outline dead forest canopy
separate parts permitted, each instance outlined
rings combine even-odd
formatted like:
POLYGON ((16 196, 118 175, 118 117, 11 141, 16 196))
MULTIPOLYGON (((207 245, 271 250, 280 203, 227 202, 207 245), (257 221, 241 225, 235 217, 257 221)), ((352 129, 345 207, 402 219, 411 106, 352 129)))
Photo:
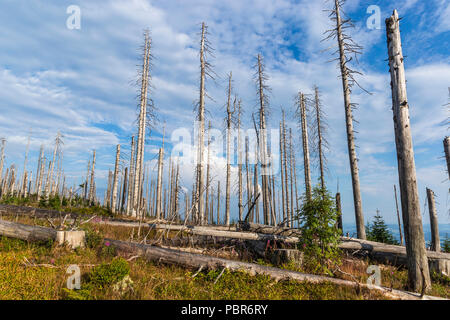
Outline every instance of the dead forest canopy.
MULTIPOLYGON (((94 150, 89 152, 84 173, 75 179, 67 177, 64 163, 64 130, 56 134, 50 155, 42 144, 36 164, 28 161, 30 136, 22 164, 6 163, 7 139, 1 139, 0 178, 0 195, 2 204, 36 207, 93 216, 102 216, 138 222, 150 221, 184 226, 237 227, 245 231, 254 231, 244 228, 269 228, 273 234, 281 230, 291 230, 296 236, 295 246, 314 259, 305 267, 309 272, 334 276, 338 270, 345 274, 336 264, 342 257, 338 247, 344 235, 340 192, 332 193, 327 181, 329 173, 327 158, 333 155, 333 147, 329 142, 329 127, 323 103, 321 88, 312 83, 309 92, 293 92, 292 106, 283 106, 275 129, 269 120, 274 107, 269 99, 274 94, 269 85, 270 74, 261 53, 254 52, 253 78, 256 108, 247 106, 239 95, 239 83, 234 82, 232 70, 221 80, 226 97, 221 114, 210 114, 207 104, 215 102, 208 92, 209 86, 216 84, 219 77, 214 68, 214 44, 210 42, 208 25, 204 22, 200 25, 198 39, 198 90, 193 112, 193 127, 177 133, 183 141, 176 148, 158 115, 157 102, 153 100, 152 67, 157 61, 158 46, 153 45, 150 30, 144 30, 138 71, 138 113, 134 135, 129 138, 129 144, 119 144, 114 148, 115 162, 108 171, 106 185, 98 185, 98 162, 102 157, 94 150), (150 159, 146 150, 148 139, 157 132, 163 138, 154 158, 150 159), (224 123, 221 129, 213 128, 211 123, 224 123)), ((330 57, 340 73, 335 85, 342 88, 342 99, 345 112, 345 130, 354 211, 345 213, 354 216, 357 239, 397 244, 406 248, 403 279, 411 291, 437 290, 431 283, 437 278, 429 267, 427 252, 449 252, 449 240, 440 238, 434 191, 426 188, 428 212, 421 212, 415 167, 400 30, 400 19, 396 10, 386 21, 386 57, 389 67, 399 183, 393 187, 400 242, 395 242, 380 215, 372 225, 365 219, 362 200, 354 110, 357 106, 352 99, 353 90, 364 90, 357 80, 364 75, 358 70, 357 57, 364 49, 352 39, 352 22, 342 10, 343 0, 330 1, 329 16, 334 28, 325 31, 323 40, 331 43, 330 57), (426 244, 422 222, 428 214, 431 227, 432 241, 426 244)), ((450 138, 442 136, 445 157, 449 176, 443 174, 442 179, 450 178, 450 138)), ((139 234, 132 236, 140 240, 145 233, 139 225, 139 234)), ((225 275, 215 273, 203 276, 217 279, 225 275)), ((155 297, 173 297, 173 293, 160 293, 155 297)), ((143 273, 141 269, 132 269, 135 274, 143 273)), ((117 266, 129 272, 125 264, 117 266)), ((258 297, 255 292, 248 297, 258 297)))

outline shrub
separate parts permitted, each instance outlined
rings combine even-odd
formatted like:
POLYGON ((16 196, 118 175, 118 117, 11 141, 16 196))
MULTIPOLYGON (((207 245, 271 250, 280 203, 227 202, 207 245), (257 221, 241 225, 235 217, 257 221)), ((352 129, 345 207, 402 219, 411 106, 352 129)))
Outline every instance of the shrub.
POLYGON ((90 285, 98 289, 102 289, 107 287, 118 282, 130 273, 130 268, 128 263, 125 259, 121 258, 117 258, 108 264, 102 264, 94 268, 90 274, 88 274, 87 279, 90 285))
POLYGON ((306 267, 314 272, 331 274, 330 268, 339 262, 340 258, 340 252, 338 245, 340 238, 340 231, 336 224, 339 214, 336 209, 334 200, 327 190, 319 187, 314 187, 312 197, 309 201, 304 194, 304 200, 303 204, 298 214, 302 236, 298 245, 300 250, 304 251, 306 267))
POLYGON ((86 239, 85 237, 87 247, 93 249, 98 248, 101 244, 103 240, 103 234, 98 231, 91 228, 85 228, 86 234, 86 239))

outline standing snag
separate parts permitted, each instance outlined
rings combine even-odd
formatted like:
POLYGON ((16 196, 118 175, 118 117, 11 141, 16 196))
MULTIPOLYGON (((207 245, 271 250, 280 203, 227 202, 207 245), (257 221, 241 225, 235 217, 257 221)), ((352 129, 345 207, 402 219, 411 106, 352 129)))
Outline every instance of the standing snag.
POLYGON ((421 288, 425 290, 429 289, 431 285, 430 277, 425 245, 417 184, 414 155, 411 131, 404 65, 404 58, 402 52, 398 12, 394 10, 393 15, 385 21, 386 25, 388 51, 391 82, 395 139, 397 152, 400 193, 407 255, 408 277, 408 285, 411 290, 417 291, 421 288))
POLYGON ((357 235, 359 239, 366 239, 362 206, 358 166, 358 161, 356 153, 355 139, 354 134, 352 109, 357 105, 350 102, 351 87, 357 83, 353 75, 358 72, 349 68, 348 63, 353 59, 347 55, 356 55, 361 53, 362 47, 355 43, 350 36, 344 33, 344 30, 353 26, 351 19, 341 19, 341 9, 346 0, 335 0, 333 9, 330 14, 330 19, 336 23, 336 27, 326 32, 328 34, 325 39, 337 39, 338 45, 339 65, 341 76, 343 89, 346 123, 347 141, 352 183, 357 235))

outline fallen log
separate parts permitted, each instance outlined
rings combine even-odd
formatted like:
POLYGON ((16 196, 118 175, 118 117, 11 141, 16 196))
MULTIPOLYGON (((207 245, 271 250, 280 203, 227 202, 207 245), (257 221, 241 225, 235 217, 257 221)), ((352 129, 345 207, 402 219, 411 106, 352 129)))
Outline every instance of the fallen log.
POLYGON ((420 297, 420 294, 412 293, 373 285, 365 284, 334 278, 303 273, 238 261, 208 256, 200 254, 185 252, 178 250, 163 248, 155 246, 141 244, 110 239, 105 239, 106 242, 115 247, 117 253, 124 255, 139 255, 149 261, 154 261, 169 264, 174 264, 195 269, 203 268, 210 269, 228 269, 231 271, 238 271, 245 272, 251 275, 266 275, 277 281, 284 280, 306 281, 313 283, 328 283, 356 288, 365 288, 371 290, 375 290, 383 294, 387 297, 394 299, 411 300, 427 299, 431 300, 442 299, 436 297, 426 296, 420 297))
POLYGON ((0 220, 0 235, 34 242, 52 240, 56 240, 57 231, 54 229, 44 227, 36 226, 32 226, 8 221, 0 220))
POLYGON ((244 221, 239 221, 237 231, 247 231, 266 234, 272 234, 291 237, 291 236, 300 237, 302 232, 298 229, 285 227, 271 226, 260 224, 244 221))

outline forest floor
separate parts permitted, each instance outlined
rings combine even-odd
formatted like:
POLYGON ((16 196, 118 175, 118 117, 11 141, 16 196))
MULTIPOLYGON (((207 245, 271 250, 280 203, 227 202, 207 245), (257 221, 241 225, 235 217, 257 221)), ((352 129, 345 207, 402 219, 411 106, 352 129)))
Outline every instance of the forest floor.
MULTIPOLYGON (((122 240, 142 241, 144 237, 149 241, 160 239, 163 232, 148 229, 148 227, 136 228, 98 224, 93 221, 83 225, 82 229, 87 230, 87 247, 73 250, 66 247, 58 246, 52 242, 44 243, 32 243, 4 237, 0 237, 0 299, 214 299, 247 299, 342 300, 375 300, 387 298, 378 292, 341 286, 330 283, 315 284, 306 282, 290 281, 274 281, 270 277, 260 275, 252 276, 242 272, 233 272, 217 270, 207 271, 190 270, 182 267, 147 261, 139 257, 126 260, 116 256, 113 248, 104 244, 103 238, 122 240), (67 290, 68 266, 77 264, 81 270, 81 290, 67 290), (124 285, 121 289, 114 286, 119 281, 124 285)), ((339 270, 334 272, 333 277, 365 283, 369 275, 365 272, 371 263, 368 259, 359 259, 343 253, 339 270)), ((228 259, 239 260, 273 266, 270 262, 237 253, 234 247, 208 248, 196 246, 188 249, 228 259)), ((380 265, 383 286, 406 291, 407 270, 387 265, 380 265)), ((428 295, 450 298, 450 283, 448 278, 433 275, 432 291, 428 295)), ((2 216, 2 220, 8 220, 31 225, 52 226, 49 220, 20 216, 2 216)), ((290 263, 276 267, 307 273, 313 273, 295 264, 290 263)), ((164 237, 173 237, 176 232, 164 233, 164 237)))

